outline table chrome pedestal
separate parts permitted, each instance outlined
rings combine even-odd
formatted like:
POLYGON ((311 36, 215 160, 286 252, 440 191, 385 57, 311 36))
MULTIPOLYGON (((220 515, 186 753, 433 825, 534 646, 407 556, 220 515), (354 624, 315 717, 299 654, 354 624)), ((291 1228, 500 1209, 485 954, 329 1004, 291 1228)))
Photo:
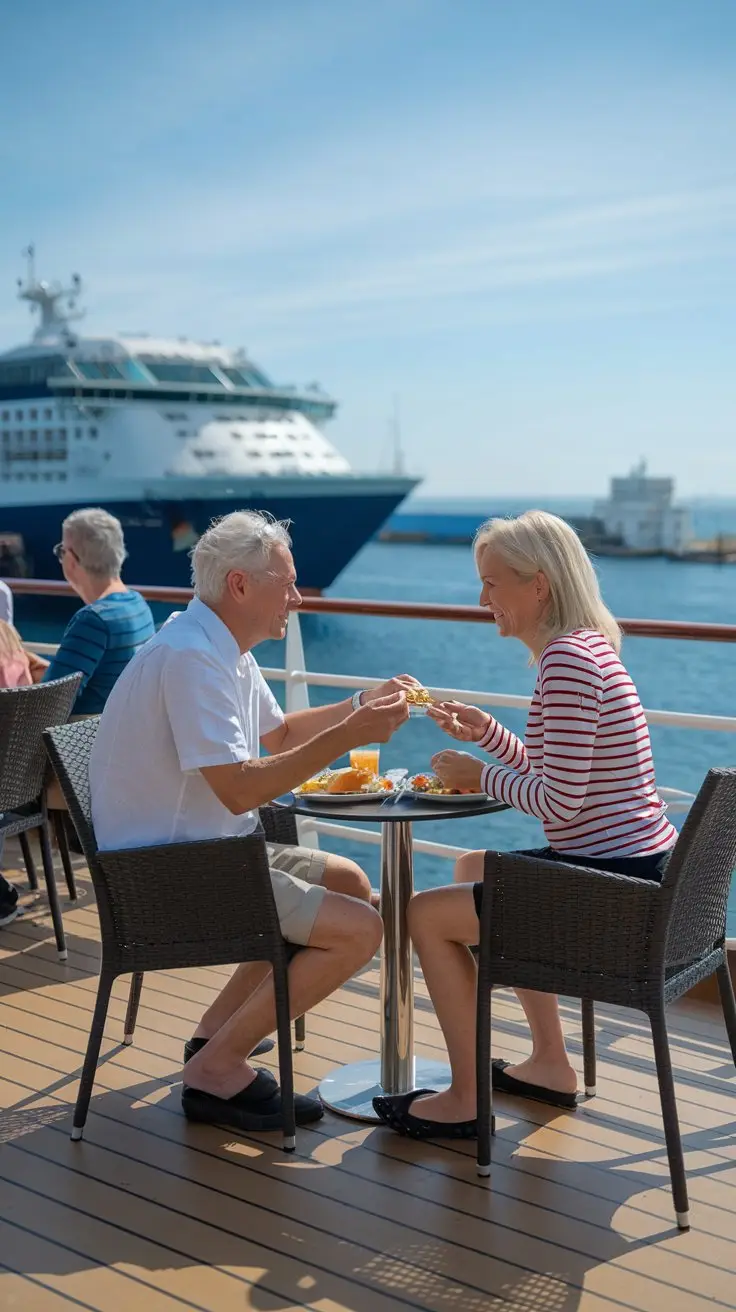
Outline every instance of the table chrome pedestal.
POLYGON ((407 926, 407 911, 413 892, 412 822, 463 817, 505 810, 507 806, 490 798, 476 803, 460 797, 440 803, 427 798, 418 800, 406 795, 389 800, 352 803, 327 802, 287 795, 277 801, 299 814, 321 819, 355 822, 376 821, 381 822, 381 911, 384 928, 381 968, 380 1058, 350 1064, 325 1076, 318 1089, 326 1107, 355 1120, 379 1123, 371 1101, 376 1095, 405 1093, 418 1088, 445 1089, 450 1083, 450 1066, 413 1055, 413 954, 407 926))
POLYGON ((413 1057, 413 955, 407 927, 407 908, 413 892, 412 821, 402 819, 382 826, 380 896, 384 931, 381 961, 381 1057, 347 1065, 324 1078, 319 1087, 320 1096, 327 1107, 353 1119, 378 1123, 379 1119, 372 1106, 373 1097, 386 1093, 403 1093, 422 1087, 444 1089, 450 1084, 450 1067, 446 1064, 413 1057))

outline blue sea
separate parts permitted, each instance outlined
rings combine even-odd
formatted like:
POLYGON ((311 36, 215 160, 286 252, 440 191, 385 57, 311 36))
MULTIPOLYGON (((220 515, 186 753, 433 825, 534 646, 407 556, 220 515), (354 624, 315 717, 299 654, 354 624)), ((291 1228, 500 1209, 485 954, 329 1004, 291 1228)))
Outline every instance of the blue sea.
MULTIPOLYGON (((314 671, 381 677, 409 671, 426 684, 530 695, 535 681, 521 644, 500 638, 492 626, 446 622, 305 614, 302 621, 307 667, 314 671)), ((596 561, 604 597, 617 616, 736 623, 736 566, 604 558, 596 561)), ((645 707, 724 716, 736 715, 736 645, 627 638, 622 653, 645 707)), ((373 543, 360 552, 331 591, 335 596, 474 604, 479 598, 470 549, 461 547, 373 543)), ((691 731, 655 726, 652 735, 658 784, 696 792, 710 765, 736 765, 736 734, 691 731)), ((460 846, 508 849, 541 845, 544 839, 538 822, 513 811, 499 815, 421 824, 421 837, 460 846)), ((428 768, 431 755, 448 741, 431 722, 418 717, 409 721, 382 750, 382 767, 405 766, 412 771, 428 768)), ((695 533, 700 537, 736 532, 736 502, 694 504, 695 533)), ((498 499, 487 507, 475 502, 414 503, 409 509, 449 514, 513 514, 531 504, 498 499)), ((448 882, 452 867, 446 860, 417 854, 415 876, 417 888, 448 882)), ((366 867, 375 883, 378 877, 378 848, 349 842, 343 849, 366 867)), ((549 502, 535 500, 533 504, 565 514, 586 514, 591 503, 582 501, 549 502)), ((283 644, 268 644, 257 649, 263 665, 284 666, 283 644)), ((509 710, 498 715, 514 731, 523 735, 525 714, 509 710)), ((23 624, 26 636, 54 640, 47 625, 23 624)), ((728 933, 736 937, 736 889, 732 891, 728 933)), ((311 689, 312 704, 334 699, 328 690, 311 689)), ((679 813, 671 817, 678 826, 684 817, 679 813)))

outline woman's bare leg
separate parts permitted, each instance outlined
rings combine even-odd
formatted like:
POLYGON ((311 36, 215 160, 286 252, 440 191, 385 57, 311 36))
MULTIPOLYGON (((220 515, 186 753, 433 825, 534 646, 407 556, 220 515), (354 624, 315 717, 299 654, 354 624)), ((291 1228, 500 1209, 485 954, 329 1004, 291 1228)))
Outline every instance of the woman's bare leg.
MULTIPOLYGON (((508 1074, 527 1082, 562 1092, 576 1092, 578 1078, 568 1058, 561 1022, 557 996, 535 991, 517 989, 516 994, 523 1008, 530 1027, 533 1047, 531 1056, 521 1063, 508 1067, 508 1074)), ((467 852, 456 863, 454 878, 458 883, 481 882, 483 878, 484 851, 467 852)))
POLYGON ((475 1053, 477 972, 467 945, 477 941, 478 925, 471 885, 454 885, 417 894, 410 903, 408 911, 409 930, 419 958, 427 985, 447 1046, 452 1072, 452 1084, 448 1090, 417 1100, 412 1112, 436 1121, 453 1122, 474 1119, 476 1114, 476 1068, 475 1053))

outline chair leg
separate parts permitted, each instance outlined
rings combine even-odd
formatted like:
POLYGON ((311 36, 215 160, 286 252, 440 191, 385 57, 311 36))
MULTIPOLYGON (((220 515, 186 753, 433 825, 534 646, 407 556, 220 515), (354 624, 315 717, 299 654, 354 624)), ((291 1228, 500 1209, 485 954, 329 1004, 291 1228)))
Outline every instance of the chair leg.
POLYGON ((143 982, 143 973, 134 973, 132 976, 128 1004, 124 1026, 123 1045, 132 1045, 143 982))
POLYGON ((296 1133, 293 1066, 291 1047, 291 1031, 289 997, 288 970, 285 963, 283 965, 273 962, 273 973, 276 1011, 280 1085, 283 1113, 283 1151, 289 1153, 294 1152, 296 1145, 296 1133))
POLYGON ((60 811, 53 811, 54 828, 66 881, 70 901, 76 901, 78 896, 76 886, 74 873, 71 861, 65 826, 65 813, 60 811))
POLYGON ((37 873, 30 846, 27 833, 21 832, 19 835, 20 846, 26 870, 28 876, 29 886, 32 891, 37 891, 39 886, 37 873))
POLYGON ((491 1058, 491 985, 484 970, 480 969, 478 975, 476 1017, 476 1082, 477 1104, 477 1174, 482 1177, 491 1177, 491 1140, 495 1130, 495 1122, 492 1112, 491 1058))
POLYGON ((595 1096, 597 1075, 596 1068, 595 1021, 594 1002, 589 999, 582 999, 582 1028, 585 1094, 589 1097, 595 1096))
POLYGON ((82 1138, 92 1092, 114 977, 103 970, 99 978, 97 995, 86 1053, 74 1113, 71 1139, 75 1141, 82 1138))
POLYGON ((294 1022, 294 1045, 295 1051, 303 1051, 305 1047, 306 1030, 305 1015, 296 1018, 294 1022))
POLYGON ((48 827, 47 821, 39 829, 43 867, 57 947, 60 961, 66 961, 68 956, 61 911, 56 884, 48 827))
POLYGON ((733 1059, 736 1066, 736 1000, 727 961, 717 968, 717 977, 722 1006, 733 1059))
POLYGON ((688 1195, 671 1060, 664 1008, 649 1017, 652 1033, 671 1180, 672 1191, 678 1228, 685 1230, 690 1228, 688 1195))

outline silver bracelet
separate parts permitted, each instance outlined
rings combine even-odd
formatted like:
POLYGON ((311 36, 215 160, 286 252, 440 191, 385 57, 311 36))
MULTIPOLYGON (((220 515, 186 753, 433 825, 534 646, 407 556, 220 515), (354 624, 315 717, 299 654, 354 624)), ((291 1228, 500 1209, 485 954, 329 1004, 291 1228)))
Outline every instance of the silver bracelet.
POLYGON ((362 705, 362 701, 361 700, 364 690, 359 690, 354 693, 352 697, 352 707, 355 712, 360 709, 362 705))

